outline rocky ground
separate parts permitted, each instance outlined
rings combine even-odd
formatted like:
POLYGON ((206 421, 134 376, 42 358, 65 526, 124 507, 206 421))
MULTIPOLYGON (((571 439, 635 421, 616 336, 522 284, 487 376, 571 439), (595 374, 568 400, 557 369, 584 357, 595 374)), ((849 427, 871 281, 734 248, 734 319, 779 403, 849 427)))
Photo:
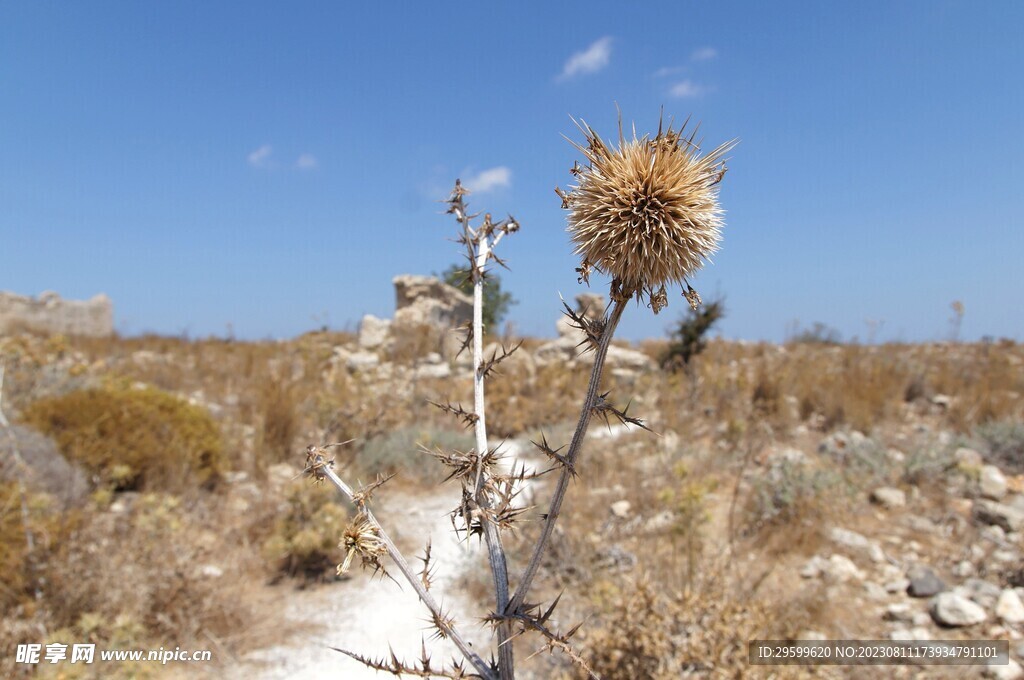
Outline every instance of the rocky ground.
MULTIPOLYGON (((1022 406, 1024 352, 1015 344, 874 346, 711 344, 692 369, 673 375, 657 369, 658 346, 616 347, 606 387, 657 433, 595 422, 536 596, 545 603, 564 591, 559 620, 566 628, 586 620, 574 642, 605 677, 806 677, 793 669, 747 667, 745 641, 756 635, 809 639, 1002 639, 1010 642, 1011 663, 1001 668, 822 668, 816 677, 1024 677, 1024 422, 1022 406), (627 664, 646 655, 658 662, 639 671, 627 664), (652 589, 651 608, 636 607, 652 589)), ((419 556, 429 536, 439 563, 438 589, 458 619, 473 622, 491 609, 480 550, 455 540, 447 515, 459 495, 415 445, 460 446, 464 432, 429 401, 454 407, 470 398, 467 364, 444 331, 429 340, 397 330, 394 322, 422 323, 438 315, 450 323, 465 300, 436 301, 423 302, 413 293, 394 321, 365 319, 358 334, 312 334, 284 343, 240 343, 160 338, 95 340, 15 335, 0 342, 7 373, 3 405, 13 424, 0 439, 5 464, 16 441, 24 463, 4 466, 4 547, 19 548, 24 534, 17 484, 25 484, 43 520, 75 515, 76 524, 16 567, 62 587, 61 600, 34 605, 32 589, 5 611, 5 629, 18 639, 57 629, 106 638, 164 642, 184 630, 219 649, 217 674, 232 677, 363 677, 361 667, 328 646, 380 656, 393 644, 400 656, 416 654, 423 636, 439 656, 451 651, 431 637, 412 592, 358 570, 334 581, 338 539, 348 508, 301 507, 308 488, 298 482, 304 445, 357 439, 338 453, 338 469, 365 480, 382 471, 400 474, 374 498, 380 515, 409 557, 419 556), (121 390, 160 389, 209 414, 222 432, 227 462, 220 484, 210 490, 122 489, 77 466, 53 440, 28 429, 18 418, 36 401, 88 388, 121 390), (117 616, 124 588, 155 590, 179 577, 184 595, 167 601, 174 610, 117 616), (282 574, 280 541, 313 526, 315 571, 282 574), (139 564, 111 579, 110 564, 130 565, 139 564), (134 540, 156 541, 140 554, 134 540)), ((555 340, 526 340, 489 388, 488 423, 512 458, 536 456, 528 442, 544 434, 555 447, 568 441, 589 359, 577 355, 578 336, 562 321, 555 340)), ((577 677, 565 657, 542 655, 525 662, 524 677, 577 677)), ((507 541, 515 575, 538 525, 529 521, 507 541)), ((542 480, 527 494, 543 507, 549 482, 542 480)), ((521 660, 543 645, 524 638, 517 647, 521 660)), ((487 631, 472 622, 466 630, 483 647, 487 631)), ((409 291, 433 290, 429 281, 403 281, 409 291)), ((515 344, 495 337, 487 356, 515 344)), ((576 302, 581 315, 600 302, 585 297, 576 302)))

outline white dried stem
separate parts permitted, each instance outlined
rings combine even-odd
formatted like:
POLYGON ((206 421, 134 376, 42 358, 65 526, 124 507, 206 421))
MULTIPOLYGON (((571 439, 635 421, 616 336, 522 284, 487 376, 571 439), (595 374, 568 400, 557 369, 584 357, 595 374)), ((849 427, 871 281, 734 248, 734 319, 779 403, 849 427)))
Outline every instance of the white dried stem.
MULTIPOLYGON (((474 374, 474 412, 477 417, 474 423, 478 461, 473 496, 476 503, 481 509, 489 509, 492 504, 485 489, 483 460, 488 449, 485 404, 482 310, 483 302, 484 268, 493 249, 505 232, 498 232, 490 242, 485 228, 476 233, 470 229, 468 217, 462 217, 461 221, 465 230, 466 244, 472 267, 472 277, 474 285, 472 343, 474 374)), ((509 590, 507 562, 498 527, 487 516, 481 519, 495 591, 496 612, 505 612, 509 601, 509 590)), ((510 622, 504 621, 497 626, 499 662, 499 673, 502 680, 514 680, 514 652, 512 642, 513 630, 510 622)))

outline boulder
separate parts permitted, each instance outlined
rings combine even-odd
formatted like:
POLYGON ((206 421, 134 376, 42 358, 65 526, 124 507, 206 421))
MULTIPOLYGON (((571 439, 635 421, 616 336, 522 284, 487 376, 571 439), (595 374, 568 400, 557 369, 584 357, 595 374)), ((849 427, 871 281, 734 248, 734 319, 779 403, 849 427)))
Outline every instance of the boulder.
POLYGON ((982 672, 983 678, 990 678, 994 680, 1021 680, 1024 676, 1024 669, 1015 659, 1010 659, 1006 665, 992 665, 986 666, 982 672))
POLYGON ((606 359, 606 366, 613 370, 616 369, 623 369, 629 371, 643 371, 652 370, 656 367, 652 359, 645 354, 639 351, 613 345, 609 347, 606 359))
POLYGON ((840 527, 832 527, 829 531, 829 538, 835 543, 849 550, 859 557, 868 559, 873 562, 880 563, 885 561, 884 553, 879 544, 875 541, 855 532, 840 527))
POLYGON ((1016 590, 1008 588, 1002 591, 999 596, 995 608, 996 616, 1000 618, 1003 622, 1011 624, 1016 624, 1024 622, 1024 604, 1016 590))
POLYGON ((610 511, 613 516, 620 519, 625 519, 629 517, 631 510, 631 505, 630 501, 624 499, 615 502, 610 505, 610 511))
POLYGON ((999 526, 1005 531, 1019 531, 1024 529, 1024 511, 1020 510, 1015 507, 989 500, 979 500, 973 504, 973 517, 978 521, 985 524, 999 526))
POLYGON ((906 494, 902 490, 890 487, 879 487, 872 491, 870 497, 871 501, 881 506, 889 509, 903 507, 906 505, 906 494))
POLYGON ((364 371, 375 367, 380 364, 380 359, 378 355, 372 352, 362 351, 349 353, 345 358, 347 368, 352 371, 364 371))
POLYGON ((67 507, 75 505, 85 498, 89 491, 88 477, 76 464, 66 460, 59 450, 55 441, 29 428, 14 424, 6 432, 0 429, 0 481, 21 480, 31 491, 42 491, 53 495, 67 507))
POLYGON ((930 612, 935 622, 941 625, 951 627, 960 627, 974 625, 985 621, 987 617, 984 609, 979 605, 966 598, 951 592, 944 592, 935 596, 931 602, 930 612))
MULTIPOLYGON (((532 385, 536 375, 536 364, 533 356, 524 348, 520 347, 500 361, 494 368, 495 374, 509 376, 521 385, 532 385)), ((497 358, 502 356, 506 350, 512 350, 516 343, 502 345, 496 341, 484 346, 483 355, 485 362, 493 356, 497 358)))
POLYGON ((473 308, 472 298, 435 277, 410 275, 400 275, 393 279, 396 296, 396 310, 393 325, 409 327, 431 326, 438 329, 454 328, 472 320, 473 308))
POLYGON ((920 598, 933 596, 945 590, 946 586, 933 570, 926 566, 922 565, 915 565, 908 570, 907 575, 909 582, 907 588, 907 593, 912 597, 920 598))
POLYGON ((396 295, 396 309, 391 329, 396 345, 403 345, 416 356, 428 352, 442 351, 446 360, 452 361, 461 346, 465 331, 452 331, 472 321, 473 311, 472 298, 435 277, 408 275, 400 275, 393 279, 396 295))
POLYGON ((981 495, 985 498, 993 500, 1000 500, 1007 494, 1007 479, 998 467, 991 465, 983 465, 980 471, 979 484, 981 495))
POLYGON ((385 319, 380 319, 372 315, 367 314, 362 318, 359 329, 358 340, 358 344, 361 349, 370 350, 381 349, 386 348, 390 341, 391 337, 390 331, 392 321, 385 319))
POLYGON ((822 567, 822 575, 828 581, 839 583, 847 582, 851 580, 862 581, 865 577, 864 573, 848 558, 842 555, 832 554, 829 559, 822 567))

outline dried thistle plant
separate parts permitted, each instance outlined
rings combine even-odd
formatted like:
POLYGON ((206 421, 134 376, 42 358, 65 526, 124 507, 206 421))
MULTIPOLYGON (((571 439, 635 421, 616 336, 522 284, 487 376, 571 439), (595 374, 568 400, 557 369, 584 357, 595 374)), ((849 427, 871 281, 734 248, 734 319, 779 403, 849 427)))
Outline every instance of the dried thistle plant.
POLYGON ((643 421, 611 406, 608 392, 599 392, 607 352, 628 300, 645 298, 655 314, 667 305, 666 284, 678 282, 685 285, 684 296, 691 305, 699 304, 699 297, 687 281, 717 249, 723 224, 717 188, 725 174, 724 156, 736 143, 731 141, 702 156, 694 131, 684 136, 685 123, 679 131, 661 126, 653 139, 648 136, 626 140, 619 122, 619 149, 612 149, 586 123, 577 123, 587 139, 585 145, 573 143, 586 157, 587 166, 576 163, 570 171, 577 181, 569 193, 555 188, 564 209, 569 210, 568 229, 582 262, 576 270, 581 283, 588 283, 593 270, 611 275, 610 289, 611 307, 601 322, 590 324, 570 313, 570 318, 585 333, 586 350, 594 350, 595 358, 577 426, 566 453, 555 457, 546 442, 541 449, 563 464, 540 537, 508 608, 511 615, 524 614, 527 596, 552 535, 571 478, 579 474, 578 459, 593 414, 644 428, 643 421))
POLYGON ((722 215, 716 189, 725 172, 723 156, 733 145, 732 141, 702 156, 694 132, 660 128, 655 137, 625 139, 620 129, 619 149, 613 150, 584 122, 585 145, 575 145, 586 155, 587 166, 575 164, 571 171, 578 181, 569 193, 555 189, 569 215, 569 231, 582 261, 578 271, 580 283, 588 283, 593 270, 610 275, 611 307, 598 319, 566 309, 571 322, 582 332, 581 352, 594 352, 594 363, 576 429, 568 446, 553 448, 544 436, 534 445, 551 460, 551 468, 528 474, 521 464, 503 472, 501 446, 488 447, 484 385, 501 361, 519 349, 519 345, 483 356, 482 299, 489 263, 506 266, 493 252, 503 237, 520 229, 513 217, 495 223, 489 213, 475 226, 464 197, 470 192, 458 181, 446 203, 461 228, 458 237, 470 266, 467 276, 473 283, 474 317, 466 329, 462 350, 472 350, 474 398, 472 411, 459 404, 430 402, 475 431, 476 447, 469 451, 426 451, 451 470, 446 480, 461 485, 460 503, 451 513, 454 531, 485 540, 495 593, 495 611, 482 618, 496 630, 496 657, 486 663, 460 635, 454 619, 443 610, 431 592, 434 567, 428 542, 421 572, 415 574, 369 508, 370 494, 388 480, 382 479, 356 492, 337 476, 324 447, 311 446, 307 451, 306 470, 315 481, 329 480, 353 502, 359 512, 341 540, 347 556, 338 571, 345 571, 358 554, 364 566, 383 573, 382 557, 387 554, 429 610, 436 637, 451 639, 475 672, 472 676, 458 659, 446 668, 434 667, 425 647, 418 662, 408 663, 395 656, 374 658, 338 649, 372 668, 394 674, 511 680, 515 677, 513 641, 529 632, 542 638, 541 652, 559 650, 593 678, 597 676, 570 642, 579 624, 559 634, 549 624, 559 598, 546 607, 526 600, 555 527, 570 479, 577 477, 582 444, 593 416, 647 429, 642 420, 612 406, 608 393, 598 391, 612 336, 630 299, 647 300, 655 314, 667 304, 666 284, 681 283, 688 303, 698 305, 699 297, 687 280, 709 259, 721 240, 722 215), (556 471, 559 475, 537 544, 512 596, 502 537, 532 510, 517 502, 525 481, 556 471))
POLYGON ((667 304, 664 293, 665 284, 684 283, 718 250, 724 217, 718 201, 718 186, 725 173, 724 156, 736 143, 728 142, 703 155, 696 141, 696 128, 687 135, 685 123, 679 130, 659 128, 657 136, 637 138, 635 128, 631 139, 624 138, 620 119, 618 149, 611 148, 586 122, 577 123, 587 139, 585 144, 574 144, 585 156, 589 164, 572 168, 577 181, 569 193, 558 191, 564 207, 569 210, 568 229, 577 254, 582 257, 581 273, 595 269, 617 279, 622 293, 648 297, 655 314, 667 304))

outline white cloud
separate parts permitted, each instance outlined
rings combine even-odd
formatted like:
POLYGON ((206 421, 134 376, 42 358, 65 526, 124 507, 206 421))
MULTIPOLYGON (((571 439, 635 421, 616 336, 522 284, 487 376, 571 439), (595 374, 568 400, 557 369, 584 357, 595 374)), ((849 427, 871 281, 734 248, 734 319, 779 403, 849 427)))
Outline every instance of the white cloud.
POLYGON ((272 149, 270 145, 266 144, 248 154, 247 158, 250 165, 257 168, 265 168, 269 166, 272 149))
POLYGON ((310 170, 318 167, 318 159, 313 155, 309 153, 302 153, 295 162, 295 167, 301 170, 310 170))
POLYGON ((656 78, 662 78, 668 76, 677 74, 687 70, 687 66, 674 66, 670 67, 663 67, 654 72, 653 77, 656 78))
POLYGON ((692 61, 707 61, 716 58, 718 55, 717 49, 710 47, 703 47, 693 51, 691 58, 692 61))
POLYGON ((702 96, 705 92, 706 88, 688 79, 677 83, 669 89, 669 95, 675 98, 693 98, 702 96))
POLYGON ((608 35, 596 41, 583 51, 574 53, 565 64, 558 80, 566 80, 576 76, 598 72, 607 66, 610 60, 612 38, 608 35))
POLYGON ((502 166, 498 166, 466 177, 462 182, 464 186, 472 192, 479 193, 484 193, 502 187, 507 187, 511 185, 511 171, 508 167, 502 166))

